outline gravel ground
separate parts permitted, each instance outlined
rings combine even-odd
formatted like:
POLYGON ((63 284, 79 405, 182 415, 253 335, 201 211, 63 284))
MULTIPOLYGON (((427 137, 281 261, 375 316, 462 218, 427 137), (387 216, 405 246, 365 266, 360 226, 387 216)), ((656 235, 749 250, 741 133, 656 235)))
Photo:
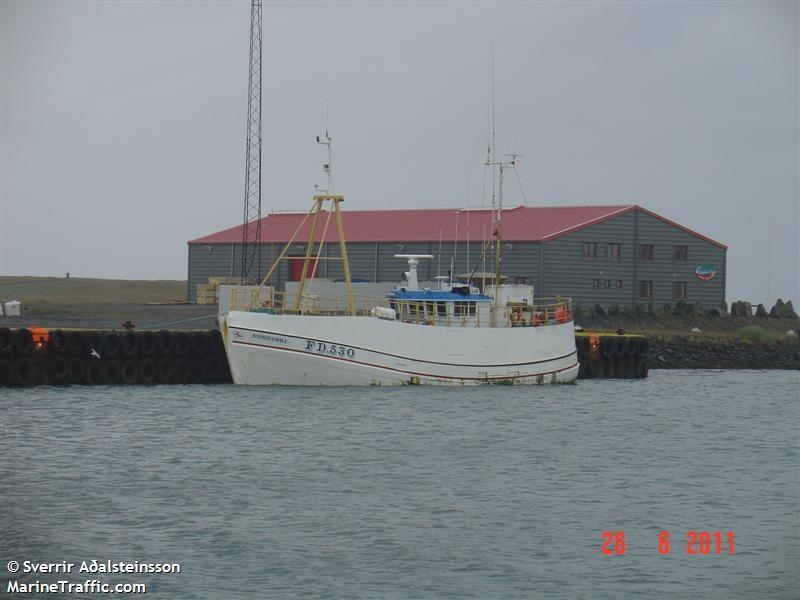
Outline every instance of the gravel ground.
POLYGON ((131 320, 137 330, 152 329, 186 330, 197 329, 208 330, 217 326, 217 305, 174 304, 112 304, 108 305, 86 304, 54 304, 23 307, 23 314, 19 317, 0 317, 0 325, 12 328, 34 326, 49 328, 121 329, 124 321, 131 320))

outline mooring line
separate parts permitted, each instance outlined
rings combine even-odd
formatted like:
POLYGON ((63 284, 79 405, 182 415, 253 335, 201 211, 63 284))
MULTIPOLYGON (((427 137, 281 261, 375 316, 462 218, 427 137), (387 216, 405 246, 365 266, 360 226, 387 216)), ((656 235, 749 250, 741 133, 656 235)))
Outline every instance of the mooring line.
POLYGON ((139 329, 157 328, 159 327, 176 324, 192 321, 198 320, 202 320, 212 318, 217 316, 217 314, 212 314, 204 316, 197 317, 174 321, 142 326, 136 328, 139 329))

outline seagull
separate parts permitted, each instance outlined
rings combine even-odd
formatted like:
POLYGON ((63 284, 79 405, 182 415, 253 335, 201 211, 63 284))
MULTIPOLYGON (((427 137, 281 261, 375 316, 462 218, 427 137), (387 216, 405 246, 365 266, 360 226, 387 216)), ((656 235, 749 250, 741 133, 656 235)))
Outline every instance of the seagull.
POLYGON ((90 355, 91 356, 97 359, 101 359, 101 357, 99 353, 93 348, 91 348, 90 355))

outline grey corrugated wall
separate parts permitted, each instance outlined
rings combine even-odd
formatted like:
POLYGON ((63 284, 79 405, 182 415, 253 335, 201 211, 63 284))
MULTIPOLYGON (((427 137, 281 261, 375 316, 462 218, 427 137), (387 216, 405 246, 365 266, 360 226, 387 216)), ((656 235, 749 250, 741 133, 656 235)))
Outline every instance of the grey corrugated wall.
POLYGON ((636 210, 568 234, 545 243, 543 295, 561 295, 568 296, 579 302, 623 305, 640 304, 675 304, 672 282, 681 281, 687 284, 687 302, 700 304, 709 309, 725 301, 725 250, 700 238, 641 211, 636 210), (712 264, 718 272, 712 281, 700 281, 695 275, 695 268, 701 264, 712 264), (597 242, 597 259, 592 261, 582 259, 583 242, 597 242), (653 298, 639 299, 638 281, 653 281, 653 298), (653 244, 653 262, 639 260, 639 246, 643 244, 653 244), (674 263, 673 258, 674 246, 687 246, 687 263, 674 263), (620 243, 620 261, 612 261, 605 255, 609 243, 620 243), (593 287, 593 279, 611 280, 611 288, 593 287), (622 288, 615 287, 618 279, 622 280, 622 288))
POLYGON ((631 304, 633 300, 633 260, 635 255, 634 240, 634 213, 630 212, 544 243, 544 266, 543 289, 539 291, 544 296, 568 296, 581 303, 621 304, 631 304), (593 242, 597 244, 597 260, 587 261, 582 258, 583 242, 593 242), (620 261, 609 261, 606 257, 606 244, 620 243, 620 261), (593 279, 610 280, 613 285, 609 288, 593 288, 593 279), (622 280, 622 288, 615 288, 615 280, 622 280))
MULTIPOLYGON (((635 210, 543 243, 506 240, 503 250, 503 272, 512 283, 518 278, 529 279, 536 287, 536 296, 567 296, 583 303, 620 304, 674 304, 672 281, 687 282, 687 302, 700 304, 707 308, 717 306, 725 300, 725 250, 641 211, 635 210), (696 278, 694 271, 699 264, 712 264, 718 272, 713 280, 704 282, 696 278), (638 280, 653 280, 653 299, 638 299, 638 280), (639 261, 638 244, 654 244, 654 259, 651 263, 639 261), (584 241, 597 243, 597 259, 593 261, 582 260, 582 245, 584 241), (677 245, 687 246, 688 255, 686 264, 673 263, 673 248, 677 245), (609 261, 605 253, 609 243, 620 243, 620 261, 609 261), (611 287, 593 287, 593 279, 611 280, 611 287), (622 280, 622 288, 615 287, 617 279, 622 280)), ((455 253, 453 243, 441 243, 433 241, 400 243, 348 243, 348 254, 352 278, 370 281, 398 282, 407 265, 404 259, 394 258, 394 254, 434 254, 434 259, 420 261, 420 281, 431 280, 439 273, 446 276, 455 253)), ((194 302, 196 285, 205 282, 212 276, 236 276, 241 269, 240 244, 189 244, 188 263, 188 299, 194 302)), ((455 264, 456 274, 470 272, 479 260, 482 243, 472 242, 468 258, 465 244, 459 244, 455 264)), ((343 278, 342 264, 337 261, 320 261, 318 277, 337 279, 343 278)), ((272 260, 279 255, 283 246, 264 244, 261 251, 262 274, 266 274, 272 260)), ((284 262, 277 270, 272 282, 281 290, 289 269, 284 262)), ((322 256, 339 256, 339 245, 333 242, 323 249, 322 256)), ((304 244, 295 244, 289 255, 304 254, 304 244)), ((493 256, 490 250, 486 260, 487 270, 493 270, 493 256)))
POLYGON ((687 281, 687 302, 698 303, 708 308, 717 306, 725 300, 725 250, 643 212, 637 211, 639 215, 638 231, 640 244, 654 244, 654 262, 638 262, 638 280, 652 280, 654 284, 652 303, 659 305, 675 303, 672 297, 672 281, 687 281), (695 269, 702 264, 710 264, 716 268, 716 277, 709 281, 701 281, 695 275, 695 269), (673 263, 673 248, 676 244, 687 246, 687 262, 683 264, 673 263))

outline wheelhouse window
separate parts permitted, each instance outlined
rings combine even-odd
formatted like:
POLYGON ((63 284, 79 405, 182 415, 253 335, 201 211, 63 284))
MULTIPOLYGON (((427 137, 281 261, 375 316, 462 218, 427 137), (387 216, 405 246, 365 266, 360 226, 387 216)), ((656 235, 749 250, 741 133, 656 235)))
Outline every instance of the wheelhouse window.
POLYGON ((532 284, 532 278, 530 277, 515 277, 515 284, 530 285, 532 284))
POLYGON ((600 280, 598 279, 594 279, 593 282, 593 287, 598 288, 600 285, 600 280))
POLYGON ((597 246, 596 242, 582 242, 582 255, 584 260, 596 260, 597 254, 597 246))
POLYGON ((441 302, 441 301, 436 303, 437 313, 438 316, 442 317, 446 317, 447 315, 447 306, 446 302, 441 302))
POLYGON ((606 252, 607 260, 612 261, 619 261, 621 256, 619 243, 607 243, 606 246, 606 252))
POLYGON ((674 246, 674 250, 673 259, 675 263, 687 263, 688 255, 687 246, 674 246))
POLYGON ((639 299, 651 299, 653 290, 653 282, 645 280, 646 281, 639 281, 639 299))
POLYGON ((467 308, 469 316, 475 316, 477 311, 476 308, 476 302, 470 300, 467 304, 467 308))
POLYGON ((610 288, 611 286, 611 280, 607 279, 603 280, 602 281, 602 287, 606 288, 610 288))
POLYGON ((639 257, 640 261, 652 262, 654 254, 654 246, 651 244, 641 244, 639 247, 639 257))
POLYGON ((616 279, 616 288, 622 288, 623 286, 623 280, 616 279))
POLYGON ((672 286, 673 290, 673 299, 680 300, 685 300, 687 297, 687 282, 673 282, 672 286))

